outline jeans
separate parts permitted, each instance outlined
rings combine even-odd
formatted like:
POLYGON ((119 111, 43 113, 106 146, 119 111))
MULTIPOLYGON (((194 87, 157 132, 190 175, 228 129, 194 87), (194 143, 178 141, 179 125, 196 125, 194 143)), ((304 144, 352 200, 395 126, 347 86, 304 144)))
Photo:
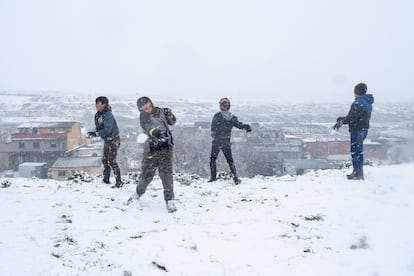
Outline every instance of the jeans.
POLYGON ((364 156, 363 151, 363 142, 367 136, 368 132, 368 129, 365 129, 361 130, 352 130, 350 133, 350 137, 351 143, 350 150, 351 152, 353 169, 356 176, 362 176, 364 175, 363 170, 364 156))

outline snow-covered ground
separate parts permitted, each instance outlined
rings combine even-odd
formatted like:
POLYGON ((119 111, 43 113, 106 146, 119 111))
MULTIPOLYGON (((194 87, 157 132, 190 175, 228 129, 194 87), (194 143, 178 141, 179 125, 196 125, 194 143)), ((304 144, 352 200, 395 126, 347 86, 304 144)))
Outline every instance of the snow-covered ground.
POLYGON ((124 202, 135 189, 135 185, 127 185, 119 190, 112 189, 96 180, 92 183, 75 184, 45 180, 14 178, 9 188, 0 188, 0 275, 371 275, 414 275, 414 189, 413 178, 414 164, 366 168, 366 181, 346 181, 346 171, 320 171, 297 177, 279 177, 244 179, 241 185, 235 186, 229 181, 221 181, 211 184, 202 180, 187 186, 176 183, 177 212, 171 215, 165 211, 160 180, 155 179, 139 202, 125 207, 124 202))

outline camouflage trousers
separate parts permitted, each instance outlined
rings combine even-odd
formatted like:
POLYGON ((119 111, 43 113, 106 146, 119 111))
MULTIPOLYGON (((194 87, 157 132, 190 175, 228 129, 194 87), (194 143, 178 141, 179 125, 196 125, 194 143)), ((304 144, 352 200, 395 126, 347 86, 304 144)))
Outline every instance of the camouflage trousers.
POLYGON ((120 169, 118 165, 116 160, 117 156, 117 152, 119 148, 120 144, 120 137, 118 136, 116 137, 115 137, 111 140, 107 140, 104 142, 104 146, 102 162, 104 167, 104 176, 107 176, 109 179, 110 172, 111 167, 115 175, 121 174, 120 173, 120 169))
POLYGON ((167 201, 175 198, 174 197, 173 176, 172 163, 173 152, 172 148, 164 148, 160 149, 154 150, 148 153, 144 153, 142 161, 142 172, 139 178, 136 190, 139 196, 143 195, 154 176, 157 169, 160 177, 162 181, 164 192, 164 199, 167 201))

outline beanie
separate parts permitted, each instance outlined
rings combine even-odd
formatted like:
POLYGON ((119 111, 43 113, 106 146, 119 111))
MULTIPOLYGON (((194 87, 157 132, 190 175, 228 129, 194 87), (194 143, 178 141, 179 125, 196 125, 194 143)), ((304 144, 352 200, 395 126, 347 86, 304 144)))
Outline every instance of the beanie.
POLYGON ((138 111, 142 111, 142 108, 145 104, 150 103, 152 104, 152 102, 150 98, 145 96, 141 97, 137 100, 137 108, 140 110, 138 111))
POLYGON ((357 95, 363 95, 367 93, 367 85, 364 83, 360 83, 356 85, 354 89, 354 93, 357 95))

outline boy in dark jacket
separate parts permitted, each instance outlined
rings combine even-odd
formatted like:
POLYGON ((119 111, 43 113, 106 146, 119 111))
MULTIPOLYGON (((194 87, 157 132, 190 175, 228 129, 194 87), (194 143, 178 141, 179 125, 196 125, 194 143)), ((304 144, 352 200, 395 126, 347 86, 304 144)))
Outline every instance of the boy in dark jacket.
POLYGON ((367 136, 368 132, 372 109, 372 105, 374 102, 374 98, 372 94, 367 94, 367 85, 363 83, 360 83, 354 87, 354 93, 355 99, 351 106, 349 113, 346 117, 338 122, 339 126, 346 124, 350 125, 349 126, 351 145, 350 149, 352 158, 353 172, 347 176, 349 180, 364 180, 363 165, 364 160, 363 151, 363 142, 367 136))
POLYGON ((173 150, 173 138, 169 126, 176 124, 176 117, 169 108, 164 108, 154 107, 152 101, 147 97, 142 97, 137 100, 137 106, 140 112, 140 124, 144 131, 149 136, 144 145, 144 150, 142 162, 142 172, 139 179, 135 194, 131 196, 127 203, 128 204, 137 199, 145 193, 147 187, 152 180, 157 169, 161 178, 164 190, 164 198, 169 212, 175 212, 176 208, 174 202, 173 175, 172 164, 173 150))
POLYGON ((241 123, 237 117, 230 113, 230 100, 227 98, 222 98, 219 102, 220 112, 216 113, 213 118, 211 125, 211 135, 213 139, 212 143, 212 147, 210 159, 210 166, 211 176, 209 182, 212 182, 216 180, 216 160, 221 149, 226 159, 231 171, 233 175, 233 179, 236 185, 240 184, 241 180, 239 179, 237 174, 236 169, 232 155, 231 146, 231 131, 233 127, 246 130, 248 132, 252 131, 250 125, 241 123))
POLYGON ((117 152, 119 148, 120 144, 119 129, 116 121, 112 113, 108 98, 104 96, 96 97, 96 108, 97 112, 95 115, 95 122, 96 130, 94 131, 88 132, 88 137, 101 137, 104 141, 104 146, 102 162, 104 167, 103 176, 103 183, 109 184, 110 173, 111 167, 116 179, 116 184, 112 188, 120 188, 123 184, 121 177, 121 172, 116 160, 117 156, 117 152))

